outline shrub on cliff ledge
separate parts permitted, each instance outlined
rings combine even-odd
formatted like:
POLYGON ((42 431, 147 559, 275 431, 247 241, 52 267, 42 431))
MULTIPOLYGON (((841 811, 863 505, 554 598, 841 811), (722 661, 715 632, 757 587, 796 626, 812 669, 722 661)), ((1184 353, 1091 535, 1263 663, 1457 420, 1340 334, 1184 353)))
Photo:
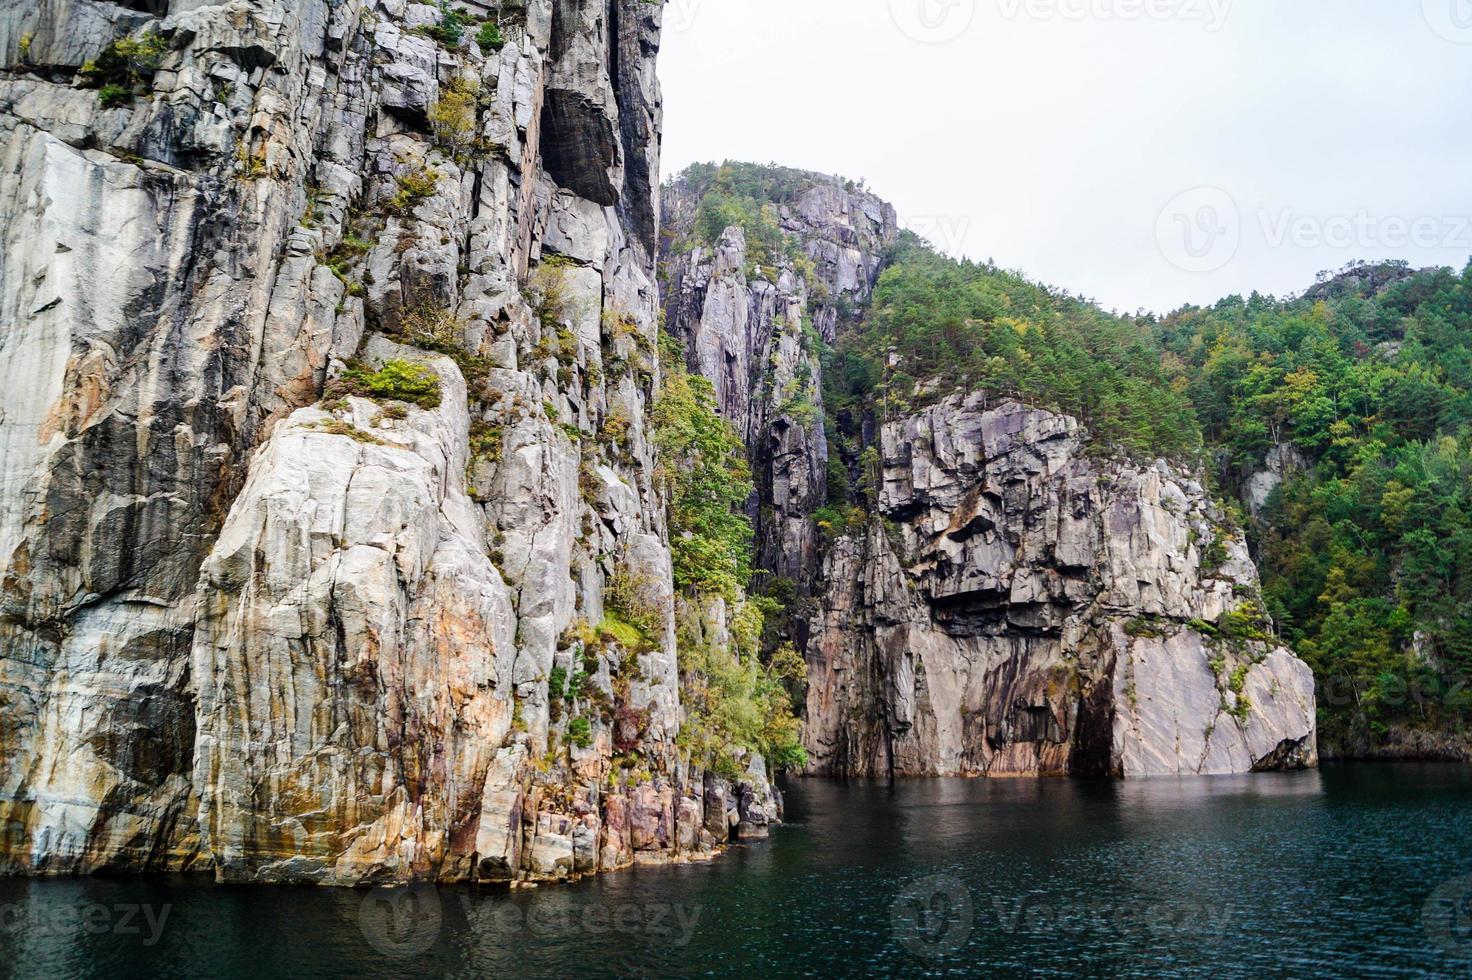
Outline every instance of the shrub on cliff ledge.
POLYGON ((529 275, 523 287, 529 303, 542 326, 549 353, 553 353, 550 339, 563 325, 576 317, 582 311, 574 294, 569 274, 572 264, 570 260, 562 256, 548 254, 529 275))
POLYGON ((652 594, 652 583, 648 577, 620 570, 611 577, 603 596, 609 622, 631 629, 633 634, 615 628, 613 637, 631 649, 637 649, 650 639, 662 635, 666 621, 666 609, 659 604, 652 594))
POLYGON ((395 178, 398 189, 394 195, 387 203, 388 209, 401 215, 411 211, 421 203, 433 196, 437 190, 439 178, 436 173, 426 168, 422 168, 399 176, 395 178))
POLYGON ((110 84, 102 86, 98 93, 101 108, 108 109, 115 108, 127 104, 132 100, 133 94, 130 89, 120 85, 110 84))
POLYGON ((389 360, 377 372, 358 365, 350 366, 339 379, 328 385, 327 398, 351 395, 379 400, 400 401, 414 404, 426 409, 437 408, 441 403, 441 382, 439 376, 427 367, 401 360, 389 360))
POLYGON ((84 86, 101 90, 100 96, 105 108, 125 103, 131 98, 134 92, 152 79, 160 64, 167 49, 165 40, 158 34, 149 34, 139 38, 120 38, 110 43, 92 60, 85 63, 79 71, 79 78, 84 86))
POLYGON ((479 86, 474 80, 457 77, 444 86, 439 98, 430 106, 427 114, 432 130, 440 144, 448 149, 457 162, 465 163, 475 142, 477 115, 477 102, 480 95, 479 86))
POLYGON ((464 32, 470 21, 469 15, 463 10, 453 7, 448 0, 440 0, 438 5, 441 18, 439 24, 424 26, 416 30, 430 37, 445 47, 452 49, 460 47, 464 40, 464 32))
POLYGON ((567 735, 569 742, 581 749, 585 749, 591 746, 593 740, 590 721, 585 717, 578 716, 571 719, 567 727, 567 735))
POLYGON ((506 44, 505 39, 497 24, 487 20, 481 24, 476 36, 476 41, 482 52, 487 54, 498 51, 506 44))

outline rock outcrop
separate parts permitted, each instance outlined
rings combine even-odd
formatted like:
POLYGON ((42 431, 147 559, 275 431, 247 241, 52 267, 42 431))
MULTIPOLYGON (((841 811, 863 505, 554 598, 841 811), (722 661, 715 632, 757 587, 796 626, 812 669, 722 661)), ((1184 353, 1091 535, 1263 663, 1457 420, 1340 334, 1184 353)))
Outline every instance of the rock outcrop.
POLYGON ((1228 531, 1199 482, 1161 462, 1146 466, 1088 456, 1086 434, 1072 419, 1007 402, 993 406, 980 393, 952 398, 881 428, 879 519, 859 535, 840 538, 828 555, 810 668, 806 737, 813 772, 850 774, 1111 774, 1120 776, 1231 772, 1312 765, 1316 760, 1313 679, 1308 667, 1271 643, 1260 621, 1256 572, 1240 536, 1228 531))
POLYGON ((1250 515, 1255 519, 1261 518, 1271 496, 1294 474, 1306 470, 1308 465, 1302 454, 1292 444, 1280 443, 1268 451, 1264 468, 1253 473, 1247 478, 1242 487, 1242 499, 1250 515))
POLYGON ((667 242, 663 265, 668 328, 685 346, 689 368, 713 382, 721 412, 747 439, 759 493, 754 505, 758 566, 804 589, 820 562, 818 532, 811 515, 826 503, 829 448, 825 431, 820 348, 850 326, 868 302, 888 249, 899 230, 893 206, 836 177, 792 172, 805 187, 775 209, 776 227, 796 245, 800 260, 786 254, 769 256, 774 265, 758 263, 741 227, 730 227, 714 246, 691 245, 689 239, 702 193, 685 181, 667 188, 667 242))
MULTIPOLYGON (((822 362, 802 341, 801 323, 818 323, 828 344, 858 326, 896 234, 892 208, 838 179, 778 170, 782 183, 808 186, 774 211, 782 232, 814 265, 802 271, 785 259, 770 269, 754 262, 741 227, 730 228, 713 248, 666 249, 668 327, 686 343, 688 364, 713 382, 723 412, 745 433, 758 485, 759 565, 771 579, 788 582, 791 638, 805 649, 809 671, 804 733, 811 773, 829 775, 1115 774, 1219 773, 1312 765, 1316 760, 1313 679, 1308 667, 1274 644, 1260 614, 1257 575, 1240 534, 1230 530, 1196 478, 1162 463, 1145 465, 1091 456, 1087 433, 1072 419, 1012 404, 988 405, 985 392, 956 395, 912 416, 882 424, 871 414, 835 420, 854 442, 831 461, 840 472, 854 470, 860 448, 879 453, 877 507, 860 529, 820 527, 813 516, 826 502, 831 449, 823 431, 822 362)), ((702 187, 686 179, 670 187, 669 242, 687 244, 697 227, 702 187)))
POLYGON ((654 72, 661 8, 638 0, 533 0, 492 30, 443 22, 439 7, 397 0, 182 0, 139 7, 96 0, 43 0, 0 10, 0 206, 5 238, 0 271, 0 653, 0 865, 34 873, 211 868, 224 880, 324 882, 553 879, 710 853, 733 834, 761 832, 780 807, 759 759, 736 781, 691 768, 674 745, 682 721, 667 530, 644 418, 656 386, 659 90, 654 72), (634 574, 655 623, 639 640, 600 628, 614 570, 634 574))

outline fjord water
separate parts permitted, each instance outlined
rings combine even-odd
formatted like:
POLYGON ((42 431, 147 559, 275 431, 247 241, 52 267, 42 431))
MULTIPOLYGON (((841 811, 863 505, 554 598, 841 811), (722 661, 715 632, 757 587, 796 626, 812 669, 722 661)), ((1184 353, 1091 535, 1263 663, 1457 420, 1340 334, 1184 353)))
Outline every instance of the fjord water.
POLYGON ((788 823, 768 841, 736 849, 711 864, 640 869, 567 886, 514 892, 467 888, 364 892, 296 888, 222 887, 191 878, 0 881, 0 971, 25 976, 468 976, 557 977, 632 975, 790 976, 807 975, 1472 976, 1472 876, 1472 816, 1472 769, 1452 766, 1342 765, 1305 773, 1119 783, 1054 780, 912 781, 896 785, 795 781, 787 784, 788 823))

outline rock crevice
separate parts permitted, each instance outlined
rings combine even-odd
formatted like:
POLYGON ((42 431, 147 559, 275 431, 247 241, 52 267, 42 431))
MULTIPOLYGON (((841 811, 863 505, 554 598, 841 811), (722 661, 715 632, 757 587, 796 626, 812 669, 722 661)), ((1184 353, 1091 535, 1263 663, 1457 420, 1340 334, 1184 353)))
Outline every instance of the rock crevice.
POLYGON ((417 879, 562 880, 635 863, 706 857, 735 835, 760 835, 781 807, 758 758, 732 779, 692 767, 674 743, 683 722, 666 517, 646 417, 659 383, 654 239, 658 219, 659 7, 636 0, 533 0, 501 26, 505 46, 483 51, 477 26, 444 24, 439 6, 398 0, 234 0, 134 9, 101 0, 50 0, 0 11, 0 208, 7 240, 0 268, 0 437, 7 461, 0 501, 0 866, 35 873, 212 868, 224 880, 350 884, 417 879), (659 624, 636 642, 603 628, 606 587, 618 569, 640 575, 659 624), (82 66, 124 39, 142 53, 137 76, 104 91, 83 87, 82 66), (604 439, 615 418, 626 439, 604 439))
POLYGON ((825 561, 811 666, 806 733, 813 772, 836 774, 1109 774, 1119 776, 1234 772, 1315 764, 1313 679, 1306 666, 1272 643, 1261 617, 1256 574, 1243 542, 1193 477, 1162 462, 1146 465, 1089 456, 1086 434, 1072 419, 1008 402, 991 405, 981 393, 951 399, 881 428, 879 517, 863 535, 839 539, 825 561), (1208 542, 1221 542, 1227 558, 1211 568, 1204 558, 1208 542))

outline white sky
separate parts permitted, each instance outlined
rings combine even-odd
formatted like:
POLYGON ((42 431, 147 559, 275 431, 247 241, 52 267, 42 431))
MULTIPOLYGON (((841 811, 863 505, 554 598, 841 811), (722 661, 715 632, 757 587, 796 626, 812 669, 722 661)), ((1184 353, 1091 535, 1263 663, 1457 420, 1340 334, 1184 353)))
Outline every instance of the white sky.
POLYGON ((694 161, 733 159, 772 162, 864 179, 913 227, 948 252, 988 259, 1123 311, 1205 303, 1234 292, 1294 293, 1312 284, 1315 273, 1363 257, 1462 267, 1472 254, 1472 0, 667 0, 661 68, 665 102, 664 166, 667 177, 694 161))

